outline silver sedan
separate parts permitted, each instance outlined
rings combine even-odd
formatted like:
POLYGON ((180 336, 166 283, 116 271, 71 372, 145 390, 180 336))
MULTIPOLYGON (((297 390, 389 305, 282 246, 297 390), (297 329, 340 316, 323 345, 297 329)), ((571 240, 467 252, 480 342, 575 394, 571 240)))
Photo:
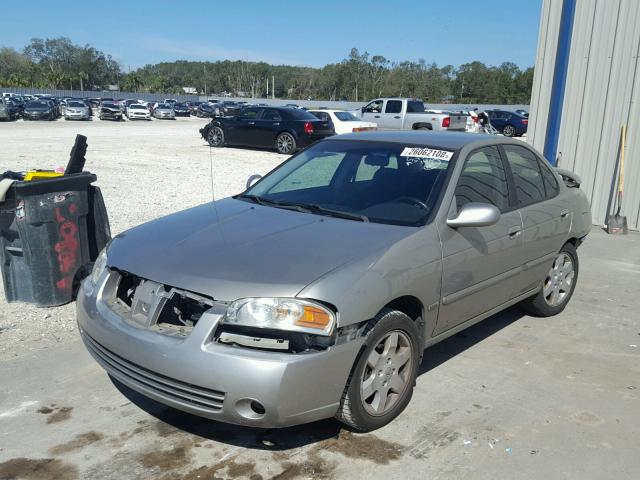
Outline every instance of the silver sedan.
POLYGON ((552 168, 538 152, 522 142, 502 137, 428 132, 366 132, 329 137, 297 154, 241 194, 164 217, 132 229, 116 237, 100 255, 78 294, 77 313, 80 332, 88 350, 112 377, 147 396, 172 407, 220 421, 262 427, 281 427, 334 416, 358 432, 380 428, 401 413, 410 400, 424 349, 512 305, 519 304, 532 315, 549 316, 563 312, 576 287, 579 272, 577 249, 591 228, 590 207, 575 175, 552 168))
POLYGON ((158 119, 171 119, 175 120, 175 112, 171 104, 157 104, 153 111, 153 116, 158 119))

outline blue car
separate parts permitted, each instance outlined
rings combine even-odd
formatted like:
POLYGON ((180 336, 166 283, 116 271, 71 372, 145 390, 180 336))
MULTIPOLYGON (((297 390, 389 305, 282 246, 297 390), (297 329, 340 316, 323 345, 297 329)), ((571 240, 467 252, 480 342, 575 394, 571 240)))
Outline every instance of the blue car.
POLYGON ((491 125, 496 128, 499 132, 508 137, 521 136, 527 132, 528 124, 528 118, 520 114, 513 112, 502 110, 489 110, 487 112, 490 118, 491 125))

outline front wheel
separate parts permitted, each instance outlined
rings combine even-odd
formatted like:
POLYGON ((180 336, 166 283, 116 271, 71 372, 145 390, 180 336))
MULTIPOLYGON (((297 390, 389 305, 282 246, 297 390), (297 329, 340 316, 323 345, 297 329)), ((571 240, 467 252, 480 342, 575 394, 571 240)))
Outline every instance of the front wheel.
POLYGON ((207 141, 211 147, 223 147, 225 143, 224 132, 222 128, 218 126, 215 126, 209 130, 207 134, 207 141))
POLYGON ((556 256, 551 267, 544 280, 539 292, 534 296, 522 301, 520 305, 526 313, 534 316, 543 317, 548 317, 558 314, 563 311, 573 294, 577 283, 579 266, 578 260, 577 251, 573 244, 567 243, 561 249, 556 256))
POLYGON ((511 125, 506 125, 503 129, 503 135, 508 137, 512 137, 516 135, 515 127, 511 125))
POLYGON ((296 143, 295 138, 291 134, 287 132, 282 132, 284 133, 279 134, 276 140, 276 148, 278 153, 285 154, 291 154, 295 152, 296 148, 296 143))
POLYGON ((422 357, 419 332, 414 321, 401 312, 384 308, 374 319, 375 323, 368 333, 363 350, 351 372, 336 418, 356 431, 367 432, 382 427, 398 416, 408 404, 411 398, 419 365, 422 357))

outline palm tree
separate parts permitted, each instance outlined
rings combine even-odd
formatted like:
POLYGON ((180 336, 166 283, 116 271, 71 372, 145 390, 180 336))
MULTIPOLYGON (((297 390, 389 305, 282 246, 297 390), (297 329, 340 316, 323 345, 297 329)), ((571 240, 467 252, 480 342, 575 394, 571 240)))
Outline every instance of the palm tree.
POLYGON ((86 73, 82 71, 80 71, 79 73, 78 71, 77 78, 79 79, 80 83, 80 87, 81 91, 84 91, 83 82, 83 81, 87 81, 89 79, 89 75, 86 73))

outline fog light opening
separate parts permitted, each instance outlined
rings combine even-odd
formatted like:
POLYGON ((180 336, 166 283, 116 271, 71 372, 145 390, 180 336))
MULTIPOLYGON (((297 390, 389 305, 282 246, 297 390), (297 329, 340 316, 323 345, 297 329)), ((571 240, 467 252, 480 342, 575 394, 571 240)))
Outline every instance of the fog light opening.
POLYGON ((261 416, 265 414, 266 411, 263 405, 257 401, 254 400, 250 402, 250 407, 252 411, 261 416))
POLYGON ((252 420, 257 420, 263 418, 266 413, 266 409, 262 403, 254 399, 250 398, 244 398, 236 402, 235 407, 238 414, 247 419, 252 420))

